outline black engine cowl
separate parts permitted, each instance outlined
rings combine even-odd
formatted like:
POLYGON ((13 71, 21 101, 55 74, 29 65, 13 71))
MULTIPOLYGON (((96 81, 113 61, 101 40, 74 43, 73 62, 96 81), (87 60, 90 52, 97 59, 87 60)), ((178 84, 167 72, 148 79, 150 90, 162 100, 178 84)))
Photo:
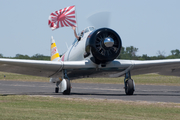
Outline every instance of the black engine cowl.
POLYGON ((104 64, 115 59, 120 53, 120 52, 122 45, 120 36, 113 30, 108 28, 102 28, 98 29, 89 34, 89 35, 86 42, 86 52, 89 53, 91 52, 93 57, 91 59, 94 63, 99 64, 104 64))

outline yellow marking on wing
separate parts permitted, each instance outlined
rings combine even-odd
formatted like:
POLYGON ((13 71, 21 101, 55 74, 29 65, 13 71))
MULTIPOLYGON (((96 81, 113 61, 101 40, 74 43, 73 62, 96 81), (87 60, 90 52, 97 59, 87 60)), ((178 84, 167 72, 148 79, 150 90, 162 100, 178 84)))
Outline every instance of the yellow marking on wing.
POLYGON ((52 56, 51 57, 51 61, 57 58, 58 56, 59 58, 59 53, 57 53, 52 56))
POLYGON ((51 49, 55 47, 56 47, 56 43, 52 43, 51 45, 51 49))

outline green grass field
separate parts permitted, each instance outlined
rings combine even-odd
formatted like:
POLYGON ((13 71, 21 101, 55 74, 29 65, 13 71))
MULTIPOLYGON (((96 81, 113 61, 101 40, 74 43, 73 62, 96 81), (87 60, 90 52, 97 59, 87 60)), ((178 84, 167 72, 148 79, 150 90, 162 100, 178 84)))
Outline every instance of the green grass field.
MULTIPOLYGON (((132 79, 134 79, 135 83, 138 84, 158 85, 165 85, 180 86, 180 77, 172 76, 166 76, 155 74, 143 74, 145 75, 140 75, 132 76, 132 79)), ((0 72, 0 80, 9 80, 26 81, 44 82, 49 82, 49 78, 39 77, 27 75, 14 74, 12 73, 0 72), (6 76, 4 79, 4 75, 6 76)), ((96 83, 113 84, 123 84, 124 82, 124 77, 119 77, 121 78, 85 78, 74 80, 70 81, 72 82, 79 83, 96 83)))
POLYGON ((79 99, 61 98, 30 96, 26 96, 11 95, 7 96, 0 96, 0 119, 3 120, 58 120, 113 120, 179 120, 180 116, 180 104, 170 103, 158 103, 138 102, 134 102, 115 100, 109 100, 87 99, 79 99))
MULTIPOLYGON (((13 95, 0 95, 0 120, 58 120, 56 119, 65 120, 171 120, 179 120, 180 116, 180 104, 176 103, 162 103, 142 102, 144 101, 138 102, 127 101, 115 100, 108 100, 92 99, 58 98, 37 96, 13 95)), ((180 86, 180 77, 168 76, 164 76, 156 74, 148 74, 144 75, 131 76, 137 84, 142 84, 163 85, 173 85, 180 86)), ((49 78, 38 77, 25 75, 15 74, 10 73, 0 72, 0 80, 15 80, 20 81, 49 82, 49 78), (4 79, 4 75, 6 76, 4 79)), ((95 83, 118 84, 123 84, 123 77, 118 78, 90 78, 74 80, 71 82, 82 83, 95 83)))

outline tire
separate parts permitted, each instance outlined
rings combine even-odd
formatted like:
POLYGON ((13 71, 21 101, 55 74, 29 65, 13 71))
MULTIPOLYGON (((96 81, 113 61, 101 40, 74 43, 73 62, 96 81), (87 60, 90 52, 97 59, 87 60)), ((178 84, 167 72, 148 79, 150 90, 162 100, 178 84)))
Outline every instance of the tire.
POLYGON ((135 88, 134 87, 134 83, 132 79, 130 79, 126 81, 125 84, 125 91, 126 95, 133 95, 135 88))
POLYGON ((71 86, 70 81, 71 80, 65 79, 67 84, 67 88, 63 93, 63 95, 70 95, 71 90, 71 86))
POLYGON ((58 93, 59 91, 59 87, 56 87, 55 89, 55 93, 58 93))

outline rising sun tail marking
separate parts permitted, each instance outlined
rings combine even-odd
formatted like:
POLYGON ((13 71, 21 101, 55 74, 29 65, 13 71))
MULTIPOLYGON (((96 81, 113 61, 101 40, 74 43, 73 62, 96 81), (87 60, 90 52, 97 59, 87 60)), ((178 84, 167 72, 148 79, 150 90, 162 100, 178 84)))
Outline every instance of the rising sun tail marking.
POLYGON ((56 44, 52 36, 51 39, 51 61, 59 61, 60 59, 60 57, 57 49, 56 44))

